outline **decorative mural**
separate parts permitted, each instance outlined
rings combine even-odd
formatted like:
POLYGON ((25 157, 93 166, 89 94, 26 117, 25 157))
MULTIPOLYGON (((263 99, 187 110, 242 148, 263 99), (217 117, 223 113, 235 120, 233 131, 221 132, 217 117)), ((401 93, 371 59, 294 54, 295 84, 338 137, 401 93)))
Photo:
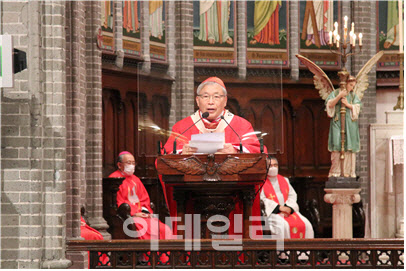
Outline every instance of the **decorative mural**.
POLYGON ((101 19, 102 24, 98 34, 97 37, 97 43, 99 48, 104 50, 113 51, 114 51, 114 36, 113 31, 114 27, 113 12, 113 2, 111 1, 105 1, 101 3, 101 14, 102 18, 101 19))
POLYGON ((288 7, 288 2, 284 1, 277 1, 273 0, 269 1, 264 1, 258 0, 256 1, 247 1, 247 64, 250 66, 268 66, 287 67, 289 58, 288 51, 288 7))
POLYGON ((166 61, 166 46, 165 15, 165 10, 166 4, 164 0, 157 1, 153 1, 149 0, 149 13, 150 35, 150 52, 151 60, 166 61))
POLYGON ((328 46, 329 38, 329 31, 334 31, 334 23, 341 17, 340 14, 339 1, 335 0, 316 0, 312 1, 308 0, 306 1, 300 1, 300 14, 299 18, 300 22, 299 24, 300 28, 300 54, 312 60, 318 65, 322 67, 336 67, 340 66, 339 59, 336 55, 331 53, 328 46))
MULTIPOLYGON (((399 49, 400 41, 404 39, 403 33, 400 33, 399 26, 399 1, 378 1, 377 4, 378 21, 377 25, 378 29, 377 42, 377 46, 378 50, 383 50, 385 53, 383 57, 379 60, 377 70, 399 70, 399 49)), ((404 16, 403 4, 401 0, 402 6, 402 19, 404 16)))
POLYGON ((214 0, 202 0, 200 1, 193 1, 194 52, 194 61, 196 65, 209 65, 218 64, 230 66, 236 66, 236 45, 234 41, 236 20, 235 19, 236 1, 214 0))
POLYGON ((128 55, 137 56, 141 56, 140 28, 140 1, 123 1, 123 48, 124 52, 128 55))

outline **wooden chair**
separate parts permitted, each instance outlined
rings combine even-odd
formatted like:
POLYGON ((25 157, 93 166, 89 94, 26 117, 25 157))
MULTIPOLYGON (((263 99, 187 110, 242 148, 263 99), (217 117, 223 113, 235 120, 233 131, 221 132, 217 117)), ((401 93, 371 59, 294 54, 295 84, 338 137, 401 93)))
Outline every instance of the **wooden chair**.
MULTIPOLYGON (((131 218, 131 208, 126 202, 117 207, 117 194, 118 190, 124 179, 125 178, 103 178, 103 216, 109 225, 109 229, 107 230, 111 235, 113 239, 133 239, 124 233, 123 226, 126 219, 131 218)), ((169 215, 169 211, 166 205, 165 205, 159 210, 161 222, 164 218, 164 217, 169 215)), ((130 223, 127 228, 131 231, 136 231, 136 227, 134 223, 130 223)), ((150 205, 154 213, 156 213, 155 205, 151 200, 150 205)))
MULTIPOLYGON (((125 219, 131 218, 131 208, 128 204, 124 203, 117 207, 117 193, 121 184, 125 178, 103 178, 103 216, 109 225, 109 229, 107 230, 111 235, 113 239, 133 239, 124 233, 123 227, 125 219)), ((132 223, 128 225, 128 229, 135 231, 136 229, 135 225, 132 223)))

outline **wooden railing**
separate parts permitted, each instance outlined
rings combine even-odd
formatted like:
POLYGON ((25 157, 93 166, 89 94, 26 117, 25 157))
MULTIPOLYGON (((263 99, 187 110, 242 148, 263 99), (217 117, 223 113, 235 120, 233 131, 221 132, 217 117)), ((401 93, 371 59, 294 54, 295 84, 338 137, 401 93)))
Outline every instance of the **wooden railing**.
POLYGON ((170 240, 156 241, 152 243, 148 240, 75 241, 67 241, 67 251, 90 251, 90 268, 105 268, 109 269, 118 268, 197 268, 404 268, 404 239, 287 239, 282 241, 270 240, 235 240, 233 244, 228 240, 193 240, 170 240), (109 256, 109 261, 103 265, 99 260, 102 254, 109 256), (228 246, 224 251, 218 248, 228 246))

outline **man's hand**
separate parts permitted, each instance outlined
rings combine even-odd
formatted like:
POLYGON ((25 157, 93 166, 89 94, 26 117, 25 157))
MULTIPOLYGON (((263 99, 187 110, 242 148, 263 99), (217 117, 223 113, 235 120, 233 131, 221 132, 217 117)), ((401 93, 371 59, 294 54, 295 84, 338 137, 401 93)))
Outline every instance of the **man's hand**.
POLYGON ((183 147, 182 152, 182 154, 188 155, 186 154, 192 154, 196 152, 197 150, 197 148, 191 147, 190 148, 189 144, 185 144, 183 147))
POLYGON ((291 209, 285 206, 280 206, 279 211, 280 209, 281 214, 285 217, 288 217, 291 213, 291 209))
POLYGON ((221 149, 217 150, 217 153, 226 153, 224 154, 231 153, 237 153, 237 151, 231 143, 225 143, 223 149, 221 149))
POLYGON ((146 214, 148 213, 139 212, 141 213, 137 213, 133 216, 135 217, 150 218, 151 216, 151 214, 146 214))

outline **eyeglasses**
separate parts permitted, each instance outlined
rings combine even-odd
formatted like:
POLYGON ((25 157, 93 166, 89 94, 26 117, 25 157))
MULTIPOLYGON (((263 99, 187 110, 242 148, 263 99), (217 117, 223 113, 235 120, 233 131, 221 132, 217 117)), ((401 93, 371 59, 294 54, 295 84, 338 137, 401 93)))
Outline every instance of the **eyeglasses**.
POLYGON ((123 164, 132 165, 136 165, 136 162, 134 161, 125 161, 127 162, 122 162, 123 164))
POLYGON ((211 97, 212 98, 213 98, 214 101, 219 101, 227 95, 210 95, 204 94, 206 95, 196 95, 199 96, 202 100, 206 101, 209 101, 211 97))

